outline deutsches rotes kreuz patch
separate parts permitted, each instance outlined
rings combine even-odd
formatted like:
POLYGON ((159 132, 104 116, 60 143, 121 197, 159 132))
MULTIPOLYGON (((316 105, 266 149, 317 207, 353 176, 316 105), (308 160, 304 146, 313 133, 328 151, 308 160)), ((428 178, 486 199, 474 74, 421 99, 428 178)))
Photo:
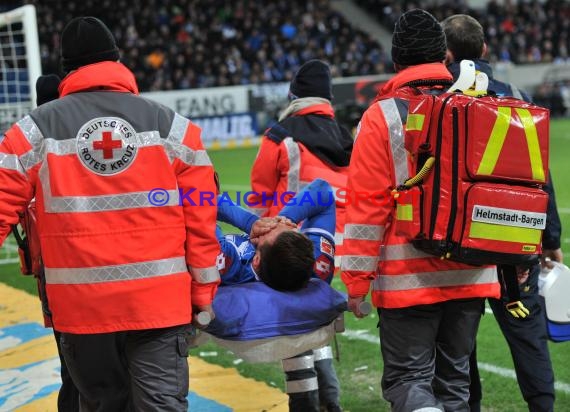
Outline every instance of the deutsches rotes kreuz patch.
POLYGON ((122 119, 114 117, 103 117, 90 120, 81 127, 77 135, 77 153, 83 165, 93 172, 102 175, 113 175, 125 171, 133 163, 137 153, 136 136, 136 131, 129 123, 122 119))

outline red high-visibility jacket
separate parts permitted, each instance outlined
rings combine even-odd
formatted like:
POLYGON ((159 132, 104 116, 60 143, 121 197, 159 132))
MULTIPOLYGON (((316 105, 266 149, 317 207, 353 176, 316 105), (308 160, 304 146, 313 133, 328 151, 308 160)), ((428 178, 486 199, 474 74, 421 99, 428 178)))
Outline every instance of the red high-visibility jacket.
POLYGON ((399 183, 395 177, 398 168, 404 167, 413 176, 407 155, 398 141, 402 142, 404 130, 400 116, 393 99, 388 97, 395 95, 398 88, 413 80, 451 80, 451 76, 443 64, 433 63, 410 67, 400 72, 385 85, 380 94, 382 100, 373 103, 364 114, 361 120, 349 169, 348 190, 368 194, 347 205, 344 244, 345 254, 342 258, 342 279, 347 286, 349 295, 353 297, 367 296, 372 282, 372 300, 375 306, 385 308, 398 308, 462 298, 485 297, 499 297, 499 287, 495 266, 476 267, 441 259, 416 250, 408 239, 396 235, 393 222, 395 209, 393 202, 389 201, 391 192, 399 183))
POLYGON ((344 228, 345 203, 342 197, 348 174, 347 163, 343 166, 323 160, 327 155, 319 156, 306 145, 302 143, 305 139, 318 142, 325 151, 339 163, 344 158, 348 162, 352 145, 352 140, 347 131, 341 129, 334 118, 334 112, 331 104, 317 104, 303 109, 266 131, 251 172, 251 184, 254 194, 248 198, 250 205, 262 216, 275 216, 292 196, 318 177, 325 180, 333 187, 336 200, 336 231, 335 235, 336 255, 340 255, 344 228))
POLYGON ((60 85, 60 99, 43 105, 11 127, 0 144, 0 244, 6 237, 12 224, 18 223, 18 215, 35 195, 37 211, 37 222, 45 271, 47 293, 54 326, 58 331, 82 334, 160 328, 190 323, 192 305, 210 304, 220 279, 215 265, 219 249, 215 236, 216 208, 214 204, 200 204, 200 191, 215 194, 213 168, 201 141, 199 128, 170 109, 139 96, 133 73, 120 63, 107 61, 82 67, 68 75, 60 85), (195 189, 179 206, 179 189, 186 193, 195 189))

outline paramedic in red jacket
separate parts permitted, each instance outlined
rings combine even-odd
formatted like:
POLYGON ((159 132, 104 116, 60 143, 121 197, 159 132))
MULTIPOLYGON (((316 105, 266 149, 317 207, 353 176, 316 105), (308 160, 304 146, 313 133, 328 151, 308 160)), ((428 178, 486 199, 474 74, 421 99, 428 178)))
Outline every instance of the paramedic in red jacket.
MULTIPOLYGON (((337 123, 331 103, 332 95, 331 71, 328 65, 320 60, 310 60, 301 66, 290 84, 289 98, 290 102, 279 118, 279 122, 266 131, 251 172, 251 184, 254 195, 248 198, 251 207, 263 216, 275 216, 292 197, 315 179, 320 178, 328 182, 332 187, 335 194, 346 185, 347 169, 354 140, 347 129, 337 123)), ((332 348, 328 346, 314 350, 315 364, 318 373, 320 402, 330 412, 339 411, 339 384, 332 361, 332 348)), ((297 405, 294 410, 311 411, 318 408, 313 399, 306 395, 315 389, 307 382, 303 388, 287 388, 290 398, 290 405, 297 405)), ((337 200, 336 205, 335 255, 342 255, 341 249, 344 220, 344 204, 337 200)), ((285 360, 283 365, 292 364, 292 360, 285 360)))
MULTIPOLYGON (((281 114, 278 122, 266 131, 251 171, 251 184, 254 195, 249 198, 252 207, 262 216, 275 216, 292 196, 316 178, 322 178, 332 186, 336 196, 346 186, 347 170, 353 145, 353 140, 350 132, 336 121, 331 101, 333 97, 330 68, 326 63, 320 60, 311 60, 302 65, 291 82, 289 94, 290 103, 281 114)), ((344 222, 344 203, 337 198, 337 227, 335 235, 336 252, 340 257, 344 222)))
POLYGON ((397 73, 383 88, 377 101, 370 106, 361 119, 349 168, 348 189, 368 194, 383 192, 377 197, 370 197, 348 204, 345 231, 345 254, 342 259, 342 278, 348 289, 349 307, 358 318, 363 316, 358 307, 372 288, 372 302, 378 308, 381 348, 384 364, 382 380, 383 395, 395 412, 428 411, 469 412, 469 356, 473 348, 481 314, 481 301, 486 297, 499 297, 496 267, 475 267, 445 260, 417 251, 408 239, 394 235, 395 206, 385 199, 408 172, 409 162, 403 146, 405 112, 401 113, 395 100, 399 88, 410 84, 422 87, 438 84, 451 85, 451 77, 444 64, 446 44, 442 28, 432 15, 422 10, 414 9, 403 14, 395 25, 392 41, 392 56, 397 73))
POLYGON ((191 206, 200 201, 187 193, 191 190, 215 193, 213 168, 201 142, 200 129, 188 120, 167 108, 139 96, 133 74, 118 61, 119 52, 113 36, 104 23, 93 17, 78 17, 68 22, 61 35, 62 66, 67 74, 60 84, 60 98, 39 107, 11 127, 0 144, 0 244, 34 195, 36 199, 38 228, 45 271, 47 294, 54 328, 62 333, 61 344, 67 367, 80 393, 81 409, 92 411, 125 411, 129 405, 135 410, 186 411, 188 387, 187 334, 193 311, 211 311, 211 303, 220 277, 214 263, 220 250, 215 235, 216 207, 208 204, 191 206), (178 187, 186 193, 183 206, 179 206, 178 187))

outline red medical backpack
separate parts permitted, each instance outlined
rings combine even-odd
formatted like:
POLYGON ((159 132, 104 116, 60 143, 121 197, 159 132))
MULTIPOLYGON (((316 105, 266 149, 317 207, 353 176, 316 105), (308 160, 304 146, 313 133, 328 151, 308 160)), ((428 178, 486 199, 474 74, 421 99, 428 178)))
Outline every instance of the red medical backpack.
POLYGON ((545 226, 548 195, 541 189, 548 176, 549 110, 514 98, 485 96, 475 97, 460 93, 429 94, 416 88, 406 87, 398 92, 408 103, 404 129, 405 147, 409 155, 410 178, 399 187, 403 199, 414 199, 397 201, 397 221, 398 232, 412 238, 415 247, 425 252, 468 264, 526 264, 536 259, 541 252, 542 232, 545 226))

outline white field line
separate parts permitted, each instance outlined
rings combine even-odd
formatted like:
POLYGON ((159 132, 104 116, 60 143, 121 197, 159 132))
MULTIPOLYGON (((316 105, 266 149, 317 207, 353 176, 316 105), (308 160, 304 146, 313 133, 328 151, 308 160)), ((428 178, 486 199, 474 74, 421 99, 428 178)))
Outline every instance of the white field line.
POLYGON ((570 208, 558 208, 558 212, 562 214, 570 214, 570 208))
MULTIPOLYGON (((350 339, 359 340, 379 345, 380 341, 378 336, 370 334, 367 330, 351 330, 347 329, 341 335, 350 339)), ((478 362, 479 369, 496 374, 500 376, 516 380, 516 374, 514 370, 482 362, 478 362)), ((562 382, 555 382, 555 390, 562 392, 566 394, 570 394, 570 384, 562 382)))

